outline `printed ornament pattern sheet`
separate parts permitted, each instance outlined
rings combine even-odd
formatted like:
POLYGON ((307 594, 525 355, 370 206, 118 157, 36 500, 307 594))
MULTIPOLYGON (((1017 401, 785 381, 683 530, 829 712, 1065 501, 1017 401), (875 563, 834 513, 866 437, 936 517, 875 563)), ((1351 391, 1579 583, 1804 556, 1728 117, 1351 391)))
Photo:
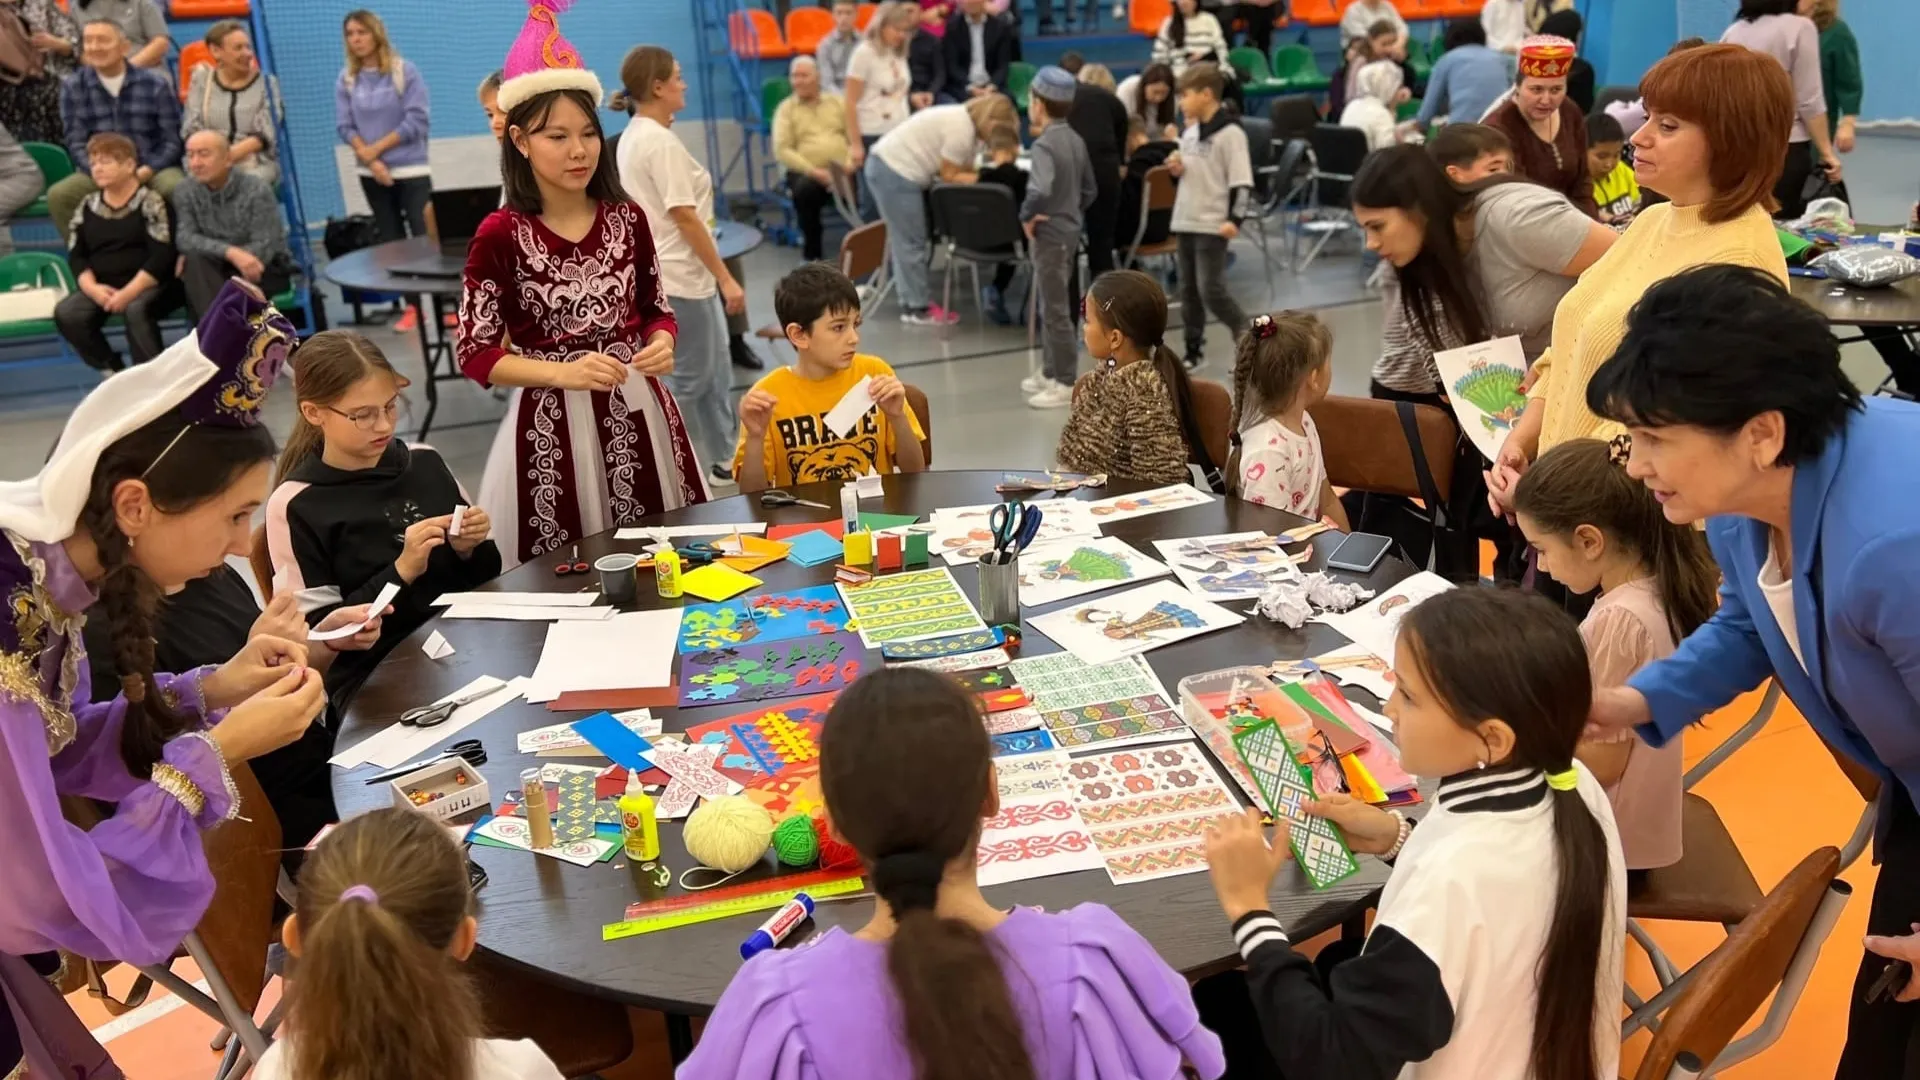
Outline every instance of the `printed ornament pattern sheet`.
POLYGON ((1380 594, 1363 606, 1344 613, 1324 612, 1314 618, 1341 633, 1355 644, 1385 661, 1390 668, 1393 662, 1399 622, 1417 604, 1454 587, 1452 583, 1430 572, 1423 571, 1407 578, 1390 588, 1381 590, 1380 594))
POLYGON ((1199 596, 1216 601, 1255 599, 1265 594, 1273 584, 1301 577, 1297 564, 1282 548, 1279 539, 1263 532, 1246 532, 1168 540, 1154 540, 1154 545, 1182 583, 1199 596))
POLYGON ((1173 582, 1163 581, 1091 600, 1028 620, 1031 626, 1087 662, 1096 664, 1145 651, 1244 622, 1242 616, 1198 597, 1173 582))
POLYGON ((680 705, 684 708, 720 703, 753 701, 843 689, 857 680, 862 671, 864 650, 856 634, 834 634, 807 638, 696 651, 682 656, 680 676, 680 705))
POLYGON ((1028 607, 1043 606, 1075 597, 1170 574, 1166 566, 1141 554, 1121 539, 1109 537, 1094 537, 1035 545, 1020 553, 1020 602, 1028 607))
POLYGON ((1118 885, 1205 870, 1204 840, 1207 823, 1221 815, 1238 812, 1241 807, 1197 742, 1185 742, 1101 752, 1074 757, 1066 768, 1071 795, 1103 858, 1111 880, 1118 885))
POLYGON ((873 648, 889 642, 909 641, 987 628, 947 567, 938 568, 881 576, 858 586, 837 586, 865 644, 873 648))
POLYGON ((1009 667, 1020 684, 1034 698, 1032 707, 1057 746, 1073 751, 1103 744, 1121 745, 1188 735, 1188 727, 1155 675, 1140 657, 1131 657, 1093 666, 1067 652, 1014 661, 1009 667))
POLYGON ((1527 405, 1519 388, 1528 368, 1519 336, 1510 336, 1434 353, 1434 359, 1459 425, 1489 462, 1497 458, 1500 448, 1527 405))
POLYGON ((1070 796, 1063 772, 1064 759, 1056 754, 1040 753, 996 760, 1001 811, 985 822, 977 850, 977 879, 982 886, 1101 868, 1105 863, 1070 796))
POLYGON ((686 737, 691 745, 719 745, 721 755, 712 765, 722 776, 742 784, 747 798, 767 808, 777 818, 797 810, 808 812, 822 805, 818 781, 819 735, 834 694, 823 694, 810 697, 790 699, 756 710, 687 728, 686 737))

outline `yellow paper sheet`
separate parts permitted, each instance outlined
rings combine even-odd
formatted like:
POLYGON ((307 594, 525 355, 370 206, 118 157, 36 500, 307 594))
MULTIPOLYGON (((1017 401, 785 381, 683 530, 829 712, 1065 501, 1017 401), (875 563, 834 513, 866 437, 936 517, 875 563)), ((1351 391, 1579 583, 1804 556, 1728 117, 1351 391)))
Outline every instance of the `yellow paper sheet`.
POLYGON ((687 594, 714 602, 724 601, 763 583, 759 579, 721 563, 715 563, 689 571, 682 576, 682 587, 687 594))

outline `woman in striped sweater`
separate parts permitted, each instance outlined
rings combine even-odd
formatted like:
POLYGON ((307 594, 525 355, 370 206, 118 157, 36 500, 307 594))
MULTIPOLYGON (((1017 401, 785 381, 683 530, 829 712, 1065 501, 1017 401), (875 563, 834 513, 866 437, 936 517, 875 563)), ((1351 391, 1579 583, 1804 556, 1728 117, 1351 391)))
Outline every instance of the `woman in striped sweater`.
POLYGON ((1169 64, 1176 80, 1184 74, 1190 64, 1198 62, 1209 62, 1217 65, 1224 73, 1233 71, 1228 64, 1228 40, 1217 19, 1211 12, 1200 10, 1197 0, 1177 0, 1176 9, 1162 24, 1153 44, 1152 62, 1169 64))

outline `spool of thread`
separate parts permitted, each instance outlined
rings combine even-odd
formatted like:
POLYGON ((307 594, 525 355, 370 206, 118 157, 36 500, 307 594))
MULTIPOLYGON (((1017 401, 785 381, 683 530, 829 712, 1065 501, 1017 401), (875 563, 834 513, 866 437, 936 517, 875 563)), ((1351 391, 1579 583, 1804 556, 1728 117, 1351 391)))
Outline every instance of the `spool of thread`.
POLYGON ((862 867, 860 856, 850 845, 834 836, 828 823, 823 818, 815 818, 812 823, 818 845, 820 869, 856 871, 862 867))
POLYGON ((818 858, 820 849, 811 818, 804 813, 795 813, 779 822, 772 833, 772 847, 779 862, 785 865, 798 867, 810 865, 818 858))
POLYGON ((688 853, 704 865, 725 871, 730 874, 742 871, 761 859, 767 851, 774 829, 772 817, 763 807, 742 796, 722 796, 705 800, 688 818, 682 832, 688 853))

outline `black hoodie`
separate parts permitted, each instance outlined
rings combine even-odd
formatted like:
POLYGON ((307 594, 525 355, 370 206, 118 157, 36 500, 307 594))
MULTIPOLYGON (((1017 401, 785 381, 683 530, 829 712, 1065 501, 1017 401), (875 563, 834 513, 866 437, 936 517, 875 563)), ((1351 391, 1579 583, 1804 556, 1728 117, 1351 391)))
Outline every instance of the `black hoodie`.
POLYGON ((375 649, 341 654, 327 674, 327 686, 335 704, 343 709, 351 695, 392 646, 416 630, 435 613, 431 602, 443 593, 464 591, 498 577, 503 565, 496 545, 488 539, 463 558, 446 544, 431 553, 425 572, 408 586, 394 565, 403 550, 406 528, 421 520, 447 514, 470 500, 436 451, 424 445, 410 447, 395 439, 372 468, 347 472, 326 464, 317 453, 295 467, 269 500, 267 527, 277 589, 294 590, 311 625, 338 607, 370 603, 388 582, 402 585, 375 649))

